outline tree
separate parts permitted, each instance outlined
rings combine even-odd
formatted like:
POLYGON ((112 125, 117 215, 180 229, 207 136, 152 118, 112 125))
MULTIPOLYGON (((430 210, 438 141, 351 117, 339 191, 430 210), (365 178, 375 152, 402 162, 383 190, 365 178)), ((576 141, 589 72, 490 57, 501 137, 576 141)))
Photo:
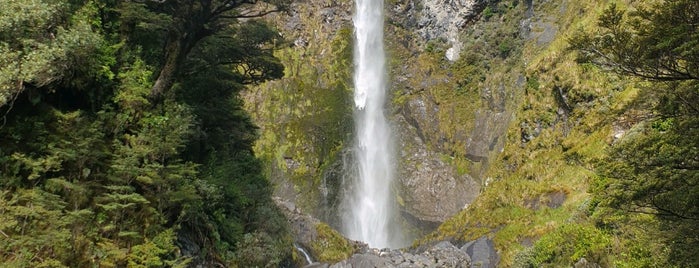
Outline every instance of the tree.
POLYGON ((251 153, 257 129, 242 108, 238 93, 245 85, 283 76, 283 67, 273 55, 274 49, 283 42, 275 30, 253 18, 284 8, 283 1, 229 0, 139 0, 135 1, 51 0, 20 1, 0 0, 0 162, 0 266, 49 267, 169 267, 186 265, 188 258, 209 263, 232 264, 245 258, 242 254, 252 254, 262 261, 259 265, 283 262, 291 253, 284 222, 271 201, 271 186, 262 174, 259 160, 251 153), (268 247, 249 247, 244 237, 253 237, 268 247))
POLYGON ((603 67, 609 68, 622 74, 639 77, 653 81, 672 81, 695 80, 699 79, 699 11, 699 2, 690 0, 667 0, 662 3, 648 6, 640 6, 637 10, 626 15, 626 11, 619 9, 615 4, 611 4, 599 18, 598 23, 599 28, 592 34, 581 33, 571 38, 570 43, 573 49, 580 51, 582 62, 591 62, 603 67))
POLYGON ((128 3, 156 14, 166 15, 167 19, 160 21, 168 24, 160 26, 165 30, 165 38, 164 51, 159 73, 151 90, 151 97, 158 98, 172 87, 175 81, 175 77, 183 62, 198 43, 205 38, 218 34, 223 30, 238 23, 243 19, 258 18, 274 12, 278 12, 286 9, 290 0, 268 0, 264 1, 252 0, 174 0, 172 1, 147 1, 143 3, 128 3))
POLYGON ((581 31, 570 40, 571 47, 579 52, 581 62, 591 63, 627 76, 640 78, 653 84, 653 89, 646 89, 646 101, 655 105, 655 115, 634 127, 625 137, 611 148, 607 157, 599 163, 598 172, 600 179, 592 193, 598 206, 607 207, 627 212, 652 214, 662 221, 665 233, 657 237, 669 237, 666 242, 671 250, 669 261, 687 266, 686 260, 695 258, 699 244, 699 136, 699 15, 699 2, 692 0, 667 0, 660 3, 639 6, 636 11, 627 12, 612 4, 599 16, 598 28, 591 32, 581 31))
MULTIPOLYGON (((0 36, 0 108, 12 109, 4 106, 12 103, 26 88, 50 90, 55 83, 79 78, 74 75, 86 70, 95 70, 102 75, 108 75, 102 67, 108 64, 100 56, 104 41, 91 24, 100 22, 88 19, 96 15, 95 5, 72 5, 58 1, 22 1, 0 0, 0 36)), ((37 93, 32 96, 37 98, 37 93)))

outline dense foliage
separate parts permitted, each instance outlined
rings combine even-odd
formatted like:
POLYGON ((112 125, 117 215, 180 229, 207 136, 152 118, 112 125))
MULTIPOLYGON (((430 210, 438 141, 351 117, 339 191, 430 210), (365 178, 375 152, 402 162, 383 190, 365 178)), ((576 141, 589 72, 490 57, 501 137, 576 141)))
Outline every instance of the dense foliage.
POLYGON ((618 211, 608 213, 641 213, 655 215, 661 224, 658 241, 665 242, 670 250, 669 262, 683 266, 694 266, 698 263, 686 263, 691 259, 695 259, 699 242, 699 174, 699 16, 699 2, 687 0, 669 0, 661 3, 642 5, 632 12, 627 12, 612 4, 599 17, 598 29, 590 33, 581 33, 573 38, 571 44, 581 52, 581 60, 594 63, 622 74, 650 81, 644 101, 650 103, 655 114, 637 126, 622 140, 611 148, 609 154, 599 165, 600 178, 593 192, 594 200, 601 209, 608 207, 618 211))
MULTIPOLYGON (((696 267, 698 214, 699 144, 699 82, 697 78, 699 31, 698 2, 687 0, 619 1, 594 0, 533 2, 523 17, 510 12, 499 13, 490 5, 476 26, 495 20, 500 28, 520 26, 519 33, 525 38, 523 55, 511 72, 521 71, 527 78, 521 82, 523 90, 512 93, 521 98, 514 122, 510 127, 505 148, 488 171, 489 184, 469 207, 440 226, 439 230, 421 242, 448 239, 468 241, 484 236, 492 238, 501 257, 500 265, 519 267, 563 267, 593 265, 604 267, 696 267)), ((502 72, 492 68, 485 81, 502 72)), ((501 4, 518 2, 500 0, 501 4)))
POLYGON ((32 1, 0 0, 0 154, 0 267, 168 267, 199 263, 254 266, 275 266, 289 259, 291 248, 284 221, 270 200, 271 188, 252 149, 257 130, 243 108, 237 93, 246 85, 280 77, 284 69, 271 52, 284 41, 265 23, 250 19, 285 8, 283 1, 188 0, 170 1, 92 1, 42 0, 32 1))

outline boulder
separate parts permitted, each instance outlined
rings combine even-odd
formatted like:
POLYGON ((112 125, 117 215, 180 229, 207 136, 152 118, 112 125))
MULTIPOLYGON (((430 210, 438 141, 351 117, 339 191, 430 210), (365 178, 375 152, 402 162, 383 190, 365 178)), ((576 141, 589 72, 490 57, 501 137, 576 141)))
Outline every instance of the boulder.
POLYGON ((472 241, 465 244, 461 247, 461 250, 470 256, 472 265, 471 267, 488 268, 496 268, 499 261, 499 257, 492 240, 486 237, 482 237, 476 240, 472 241))

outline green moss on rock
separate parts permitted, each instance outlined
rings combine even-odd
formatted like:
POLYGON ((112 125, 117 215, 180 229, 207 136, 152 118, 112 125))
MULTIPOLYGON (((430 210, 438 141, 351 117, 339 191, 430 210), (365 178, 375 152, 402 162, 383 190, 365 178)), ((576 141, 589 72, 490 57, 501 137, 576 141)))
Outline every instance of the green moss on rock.
POLYGON ((356 248, 344 237, 325 223, 318 223, 315 227, 318 234, 317 239, 312 242, 311 246, 312 254, 317 257, 318 261, 332 263, 347 259, 355 252, 356 248))

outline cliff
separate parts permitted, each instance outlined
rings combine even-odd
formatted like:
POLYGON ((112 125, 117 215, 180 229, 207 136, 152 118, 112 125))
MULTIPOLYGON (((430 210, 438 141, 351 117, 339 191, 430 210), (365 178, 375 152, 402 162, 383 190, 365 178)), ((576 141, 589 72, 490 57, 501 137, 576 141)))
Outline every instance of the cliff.
MULTIPOLYGON (((608 5, 607 1, 519 1, 412 0, 386 2, 386 42, 389 55, 392 100, 388 108, 400 144, 398 176, 394 191, 405 225, 418 240, 414 243, 413 254, 447 239, 459 248, 479 239, 491 241, 500 266, 574 265, 584 267, 662 262, 663 246, 654 242, 652 232, 630 228, 604 229, 598 225, 623 222, 599 207, 591 193, 600 183, 597 167, 609 156, 610 147, 647 122, 653 111, 639 81, 579 62, 579 53, 571 48, 570 39, 585 29, 597 27, 598 17, 608 5)), ((262 137, 256 151, 267 160, 269 173, 277 185, 277 195, 298 204, 301 209, 337 227, 336 213, 343 188, 343 171, 351 130, 350 76, 352 40, 351 20, 352 4, 348 1, 303 1, 295 4, 291 13, 274 19, 286 38, 294 43, 278 53, 287 68, 286 78, 251 89, 248 95, 250 109, 261 128, 262 137)), ((632 215, 623 218, 656 227, 656 220, 632 215)))

